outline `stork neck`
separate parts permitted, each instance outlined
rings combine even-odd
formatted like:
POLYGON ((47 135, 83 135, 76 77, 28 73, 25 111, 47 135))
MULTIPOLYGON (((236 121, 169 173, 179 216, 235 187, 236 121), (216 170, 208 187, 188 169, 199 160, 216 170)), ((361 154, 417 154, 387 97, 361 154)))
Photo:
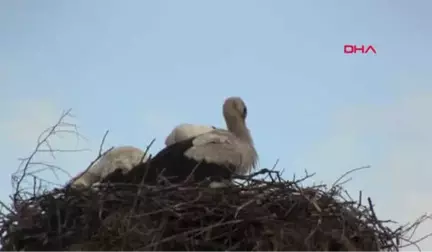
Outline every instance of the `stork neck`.
POLYGON ((253 142, 248 129, 245 122, 241 120, 231 120, 229 124, 227 120, 227 127, 229 131, 230 131, 240 139, 249 143, 252 144, 253 142))

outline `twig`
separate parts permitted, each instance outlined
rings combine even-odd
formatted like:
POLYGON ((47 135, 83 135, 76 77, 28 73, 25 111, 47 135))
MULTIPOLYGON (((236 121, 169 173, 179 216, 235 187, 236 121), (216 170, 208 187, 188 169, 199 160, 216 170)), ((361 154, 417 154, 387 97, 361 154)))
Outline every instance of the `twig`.
POLYGON ((105 142, 107 136, 109 132, 109 130, 107 130, 104 135, 100 144, 99 148, 98 157, 101 157, 102 156, 102 152, 103 146, 105 142))
MULTIPOLYGON (((49 140, 52 136, 56 135, 60 132, 65 132, 59 128, 64 127, 72 127, 76 129, 75 125, 70 123, 64 122, 65 118, 71 117, 71 109, 64 111, 56 123, 52 126, 44 130, 38 137, 36 146, 28 158, 21 159, 21 163, 18 169, 12 176, 12 181, 17 183, 12 186, 16 189, 13 195, 13 201, 17 201, 21 191, 21 185, 29 173, 29 167, 33 164, 38 164, 40 165, 44 163, 38 162, 33 162, 34 157, 38 153, 44 152, 48 152, 54 159, 55 157, 54 152, 58 152, 83 151, 81 150, 61 150, 52 148, 49 140), (41 149, 44 145, 49 149, 41 149)), ((55 176, 57 176, 53 169, 54 167, 50 165, 46 165, 53 171, 55 176)), ((75 132, 78 136, 79 136, 79 132, 75 132)), ((72 131, 68 131, 69 133, 72 131)))
POLYGON ((339 181, 349 174, 354 172, 357 171, 370 168, 372 166, 363 166, 361 167, 355 168, 346 172, 341 176, 332 184, 331 188, 335 187, 339 181))

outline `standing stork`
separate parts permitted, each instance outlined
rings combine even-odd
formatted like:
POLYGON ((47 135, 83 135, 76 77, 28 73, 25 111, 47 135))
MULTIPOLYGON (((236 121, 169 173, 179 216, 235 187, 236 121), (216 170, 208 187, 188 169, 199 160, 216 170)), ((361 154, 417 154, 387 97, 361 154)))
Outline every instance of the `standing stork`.
POLYGON ((144 183, 148 184, 152 184, 157 182, 159 174, 161 174, 172 183, 179 183, 189 178, 195 181, 201 181, 211 177, 217 180, 230 180, 233 174, 245 174, 251 171, 256 165, 258 158, 250 133, 246 125, 247 108, 243 100, 239 97, 231 97, 226 99, 223 105, 223 115, 227 126, 227 130, 221 129, 215 129, 191 138, 173 144, 165 147, 153 158, 146 163, 137 166, 124 176, 114 174, 105 180, 108 182, 120 182, 139 183, 144 178, 144 183))
POLYGON ((178 142, 180 142, 190 138, 195 137, 201 134, 206 133, 215 129, 217 129, 215 127, 211 126, 204 125, 188 124, 181 124, 177 126, 176 126, 167 137, 165 141, 165 145, 168 146, 178 142))

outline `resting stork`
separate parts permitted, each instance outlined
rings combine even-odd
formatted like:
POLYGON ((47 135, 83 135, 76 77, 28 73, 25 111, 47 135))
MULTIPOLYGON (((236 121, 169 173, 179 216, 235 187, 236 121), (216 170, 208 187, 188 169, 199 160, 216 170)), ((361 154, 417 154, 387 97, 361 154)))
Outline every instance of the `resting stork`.
POLYGON ((124 176, 119 176, 113 173, 106 181, 113 182, 120 182, 139 183, 144 176, 144 183, 149 184, 157 183, 158 175, 162 173, 164 177, 172 183, 179 183, 189 178, 198 182, 210 177, 217 178, 213 181, 222 180, 230 180, 234 173, 241 174, 245 174, 251 171, 256 165, 258 158, 251 135, 246 125, 247 108, 243 100, 238 97, 231 97, 226 99, 223 105, 223 115, 227 126, 227 130, 221 129, 215 129, 191 138, 173 144, 165 147, 153 158, 146 163, 137 166, 124 176))
POLYGON ((101 181, 109 174, 117 170, 123 174, 128 172, 134 167, 143 162, 147 161, 148 157, 141 149, 135 147, 129 146, 119 146, 121 147, 116 147, 109 151, 104 155, 95 163, 86 170, 73 179, 70 185, 75 188, 80 187, 89 187, 96 183, 101 181))
POLYGON ((204 125, 188 124, 180 124, 174 128, 168 136, 165 141, 165 145, 168 146, 178 142, 180 142, 190 138, 195 137, 201 134, 206 133, 215 129, 217 129, 215 127, 211 126, 204 125))

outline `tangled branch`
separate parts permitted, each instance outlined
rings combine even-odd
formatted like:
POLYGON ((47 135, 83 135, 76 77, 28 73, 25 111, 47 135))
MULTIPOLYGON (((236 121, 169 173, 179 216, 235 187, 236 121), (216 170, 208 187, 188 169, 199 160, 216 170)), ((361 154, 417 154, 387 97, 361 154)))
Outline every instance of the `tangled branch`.
POLYGON ((224 189, 213 189, 194 182, 187 182, 183 184, 159 186, 115 184, 100 184, 96 190, 76 190, 69 188, 60 189, 31 198, 19 209, 14 209, 15 214, 2 218, 2 232, 6 234, 0 243, 8 250, 180 250, 357 250, 386 250, 393 251, 399 249, 399 240, 409 239, 408 233, 413 227, 401 227, 393 231, 386 226, 386 222, 378 219, 375 213, 370 198, 367 205, 361 205, 354 201, 345 201, 336 190, 325 190, 323 185, 303 187, 299 184, 311 176, 291 181, 283 180, 278 172, 264 169, 252 175, 235 177, 240 182, 224 189), (259 175, 266 175, 269 179, 259 179, 259 175))
MULTIPOLYGON (((386 225, 391 221, 378 219, 370 198, 363 204, 361 191, 358 200, 353 200, 343 188, 348 174, 368 167, 357 168, 344 174, 333 183, 328 190, 326 185, 302 186, 313 175, 305 171, 304 177, 285 181, 275 168, 262 170, 247 176, 236 176, 233 184, 225 188, 214 189, 199 183, 187 180, 183 183, 151 186, 143 184, 100 184, 91 188, 77 189, 66 186, 43 192, 36 180, 44 180, 34 175, 44 169, 62 171, 61 167, 33 160, 37 153, 49 153, 55 158, 54 153, 68 151, 51 148, 50 138, 60 133, 72 133, 79 137, 76 126, 63 121, 70 116, 70 110, 64 113, 56 124, 42 133, 38 140, 36 148, 28 158, 22 159, 22 164, 13 177, 15 191, 12 206, 0 203, 8 212, 0 214, 0 244, 3 250, 183 250, 281 251, 286 250, 343 250, 347 251, 368 250, 379 250, 396 251, 405 246, 400 241, 413 246, 428 236, 413 241, 413 235, 420 224, 432 217, 424 215, 413 224, 392 229, 386 225), (29 189, 21 187, 26 178, 31 178, 33 187, 29 189), (43 168, 29 171, 31 166, 43 168)), ((90 167, 108 151, 102 152, 108 130, 102 140, 97 158, 88 166, 90 167)))
POLYGON ((62 172, 70 177, 70 175, 67 171, 56 165, 45 162, 35 161, 36 154, 47 153, 54 159, 56 158, 56 153, 71 152, 77 152, 86 151, 86 149, 57 149, 52 147, 52 141, 55 136, 61 138, 67 135, 71 135, 75 136, 77 140, 85 138, 78 132, 78 129, 76 125, 67 121, 68 118, 73 118, 73 116, 70 109, 63 113, 54 125, 46 129, 39 135, 35 148, 27 158, 20 158, 20 164, 16 172, 13 173, 11 177, 12 185, 14 192, 12 198, 15 203, 24 200, 29 195, 28 188, 23 187, 23 183, 30 178, 29 184, 33 194, 42 190, 42 182, 53 185, 58 186, 60 185, 48 180, 37 174, 48 170, 52 172, 58 180, 58 172, 62 172))

